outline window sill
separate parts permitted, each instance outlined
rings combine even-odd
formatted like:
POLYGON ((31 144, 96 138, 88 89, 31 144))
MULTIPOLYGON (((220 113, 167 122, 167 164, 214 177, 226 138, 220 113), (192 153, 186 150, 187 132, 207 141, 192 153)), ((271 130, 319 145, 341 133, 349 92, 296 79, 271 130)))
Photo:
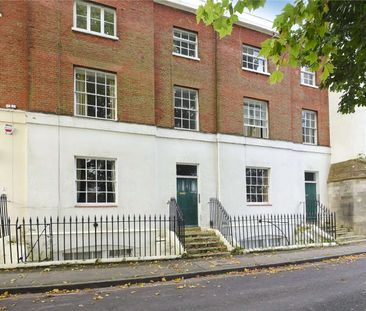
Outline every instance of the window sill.
POLYGON ((88 203, 82 204, 84 203, 78 203, 80 204, 75 204, 74 208, 115 208, 119 206, 115 203, 105 204, 101 203, 101 204, 88 203))
POLYGON ((193 60, 198 61, 200 61, 200 58, 196 57, 192 57, 180 54, 173 52, 172 51, 172 55, 184 58, 193 60))
POLYGON ((303 142, 303 145, 313 146, 317 146, 319 144, 316 143, 312 144, 314 143, 309 143, 303 142))
POLYGON ((262 203, 256 203, 250 202, 252 203, 247 203, 247 206, 252 206, 256 207, 257 206, 270 207, 273 205, 270 203, 264 203, 266 202, 262 203))
POLYGON ((108 119, 104 118, 94 117, 89 116, 81 115, 74 114, 74 118, 75 117, 86 119, 99 120, 107 121, 116 122, 118 121, 117 118, 113 119, 108 119))
POLYGON ((313 88, 318 89, 319 89, 319 87, 315 85, 311 85, 303 83, 300 83, 300 85, 313 88))
POLYGON ((256 73, 268 76, 270 76, 270 73, 268 72, 263 72, 250 69, 243 67, 242 66, 242 70, 256 73))
POLYGON ((270 140, 269 137, 258 137, 246 135, 243 136, 246 138, 250 138, 259 139, 270 140))
POLYGON ((77 28, 76 27, 72 27, 71 29, 76 32, 80 32, 86 34, 97 36, 101 37, 106 38, 117 41, 119 40, 119 38, 115 36, 111 36, 99 33, 86 30, 77 28))
POLYGON ((199 132, 199 130, 197 129, 190 129, 184 128, 174 127, 175 130, 185 131, 194 132, 199 132))

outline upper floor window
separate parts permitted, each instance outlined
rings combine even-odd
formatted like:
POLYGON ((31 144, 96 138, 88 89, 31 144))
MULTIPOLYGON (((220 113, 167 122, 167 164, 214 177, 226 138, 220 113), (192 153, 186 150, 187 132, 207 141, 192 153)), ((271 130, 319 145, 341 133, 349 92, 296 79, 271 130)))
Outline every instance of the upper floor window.
POLYGON ((173 31, 173 54, 185 57, 193 58, 197 59, 198 57, 198 42, 197 35, 196 33, 176 28, 174 28, 173 31))
POLYGON ((77 203, 116 203, 116 177, 115 160, 95 158, 76 158, 76 176, 77 198, 77 203))
POLYGON ((313 72, 307 67, 302 67, 301 70, 301 84, 309 86, 315 86, 315 72, 313 72))
POLYGON ((261 168, 250 167, 246 169, 246 190, 247 202, 260 203, 269 203, 269 169, 261 168))
POLYGON ((268 106, 266 102, 262 101, 245 98, 244 101, 244 132, 245 136, 261 138, 268 138, 268 106))
POLYGON ((105 119, 109 119, 116 120, 116 75, 109 73, 98 71, 82 68, 75 68, 75 115, 105 119))
POLYGON ((312 111, 304 110, 302 112, 302 129, 303 143, 310 144, 317 144, 317 117, 316 112, 312 111))
POLYGON ((116 10, 114 9, 88 2, 80 1, 76 1, 74 5, 74 25, 73 29, 93 34, 100 35, 116 39, 116 10))
POLYGON ((262 73, 268 73, 267 64, 267 60, 265 57, 259 56, 260 49, 245 45, 243 45, 243 69, 257 72, 262 73))
POLYGON ((174 87, 174 120, 175 128, 184 129, 194 130, 198 130, 198 92, 197 90, 179 87, 174 87))

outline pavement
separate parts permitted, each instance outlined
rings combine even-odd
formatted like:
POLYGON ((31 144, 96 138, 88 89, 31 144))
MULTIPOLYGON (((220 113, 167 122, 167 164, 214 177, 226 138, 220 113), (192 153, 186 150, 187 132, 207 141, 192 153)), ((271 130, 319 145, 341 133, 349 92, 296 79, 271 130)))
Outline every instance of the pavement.
POLYGON ((74 289, 99 288, 127 284, 131 284, 173 280, 179 278, 187 279, 202 276, 221 274, 248 269, 275 267, 319 261, 351 255, 357 255, 366 253, 366 243, 318 248, 308 248, 297 250, 263 252, 232 256, 194 259, 184 259, 148 262, 118 263, 109 264, 62 266, 42 268, 25 268, 0 271, 0 293, 6 292, 11 293, 29 293, 44 292, 56 289, 64 289, 69 290, 74 289))

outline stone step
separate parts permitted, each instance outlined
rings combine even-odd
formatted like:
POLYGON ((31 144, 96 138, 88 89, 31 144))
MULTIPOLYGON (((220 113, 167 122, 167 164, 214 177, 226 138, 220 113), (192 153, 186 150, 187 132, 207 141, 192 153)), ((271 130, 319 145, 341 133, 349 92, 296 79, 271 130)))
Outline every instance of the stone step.
POLYGON ((336 231, 339 232, 350 232, 351 230, 352 229, 340 228, 342 229, 336 228, 336 231))
POLYGON ((185 237, 209 237, 216 236, 214 232, 210 231, 195 231, 187 232, 186 230, 185 235, 185 237))
POLYGON ((344 228, 340 229, 336 228, 337 233, 340 232, 350 232, 353 230, 344 228))
POLYGON ((185 227, 185 231, 200 231, 203 230, 199 227, 185 227))
POLYGON ((358 235, 354 234, 353 235, 349 235, 340 237, 337 237, 337 240, 338 242, 348 240, 354 240, 365 239, 366 237, 362 235, 358 235))
POLYGON ((201 242, 209 242, 216 241, 220 240, 216 237, 218 236, 196 236, 192 237, 186 237, 185 240, 186 243, 201 242))
POLYGON ((337 239, 338 237, 342 237, 351 236, 355 234, 353 232, 349 232, 339 233, 337 231, 337 239))
POLYGON ((189 255, 189 257, 194 258, 203 257, 207 257, 224 256, 229 256, 230 254, 230 252, 216 252, 214 253, 202 253, 189 255))
POLYGON ((344 245, 358 243, 364 243, 366 242, 366 238, 362 238, 360 239, 349 240, 339 241, 337 239, 337 241, 340 245, 344 245))
POLYGON ((192 248, 186 251, 189 256, 193 254, 210 253, 224 252, 228 250, 227 249, 225 246, 220 246, 222 247, 206 247, 196 248, 192 248))
POLYGON ((361 236, 361 234, 357 234, 353 232, 347 232, 349 233, 338 235, 337 233, 337 239, 340 238, 346 238, 356 236, 361 236))
POLYGON ((213 256, 226 255, 230 254, 228 251, 226 246, 221 242, 219 237, 215 233, 214 231, 208 230, 203 229, 198 227, 189 227, 185 229, 185 247, 188 257, 204 257, 213 256))
POLYGON ((213 240, 207 241, 202 241, 198 242, 196 241, 192 241, 186 242, 186 248, 198 248, 203 246, 218 247, 224 246, 223 245, 223 243, 217 239, 213 240))

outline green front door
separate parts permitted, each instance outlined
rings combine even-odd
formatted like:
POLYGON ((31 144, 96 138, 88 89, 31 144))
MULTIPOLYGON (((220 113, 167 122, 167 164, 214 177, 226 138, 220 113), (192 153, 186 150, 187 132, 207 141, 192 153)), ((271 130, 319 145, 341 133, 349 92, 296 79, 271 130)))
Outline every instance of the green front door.
POLYGON ((177 202, 183 213, 184 220, 186 226, 198 226, 198 201, 197 182, 197 178, 191 178, 177 177, 177 202))
POLYGON ((305 183, 305 196, 306 212, 307 220, 312 221, 310 220, 316 221, 317 207, 317 200, 316 187, 316 183, 305 183))

